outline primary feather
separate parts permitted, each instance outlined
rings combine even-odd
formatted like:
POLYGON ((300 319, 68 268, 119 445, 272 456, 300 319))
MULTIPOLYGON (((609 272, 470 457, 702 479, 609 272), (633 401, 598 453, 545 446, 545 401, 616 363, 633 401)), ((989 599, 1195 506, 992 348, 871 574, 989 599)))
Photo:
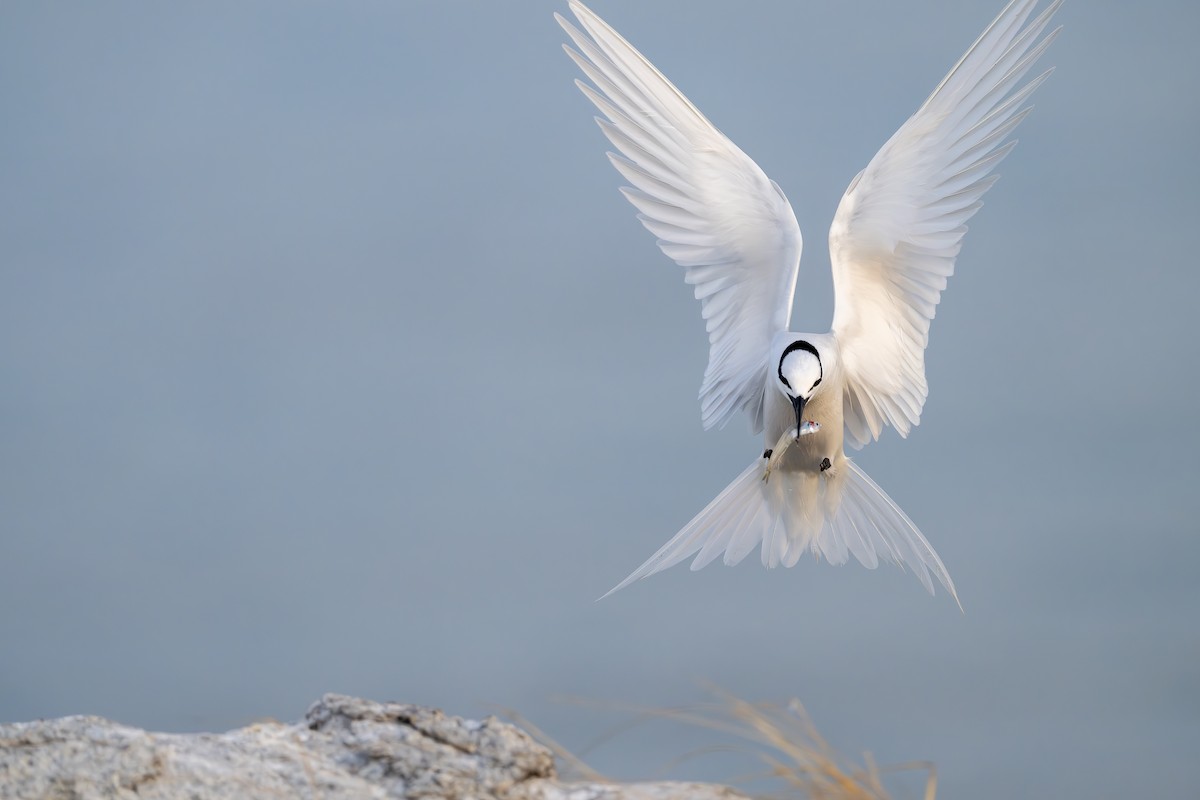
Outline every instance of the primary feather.
POLYGON ((1062 0, 1056 0, 1033 23, 1023 27, 1038 0, 1012 0, 927 99, 851 183, 838 208, 829 236, 835 294, 833 327, 846 380, 844 411, 847 441, 857 449, 879 436, 885 423, 892 425, 903 437, 917 424, 928 392, 923 362, 930 322, 953 269, 969 219, 981 206, 981 198, 997 178, 989 174, 1016 143, 1006 138, 1028 113, 1025 101, 1050 72, 1016 88, 1058 31, 1039 39, 1062 0))
POLYGON ((621 191, 640 212, 639 219, 657 238, 662 251, 685 269, 685 278, 700 299, 710 343, 709 360, 700 392, 703 427, 722 426, 741 409, 747 410, 756 433, 762 429, 762 409, 766 372, 766 354, 773 335, 788 325, 802 244, 799 226, 784 194, 753 161, 717 129, 658 70, 616 32, 580 2, 569 3, 586 35, 556 13, 555 17, 579 49, 564 48, 595 87, 577 80, 579 87, 605 116, 596 120, 619 153, 608 157, 631 185, 621 191))

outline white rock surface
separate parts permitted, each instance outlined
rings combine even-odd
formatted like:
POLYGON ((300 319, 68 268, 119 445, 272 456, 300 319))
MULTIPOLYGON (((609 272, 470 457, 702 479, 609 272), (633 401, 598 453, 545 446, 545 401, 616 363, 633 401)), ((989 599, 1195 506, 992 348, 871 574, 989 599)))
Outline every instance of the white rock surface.
POLYGON ((436 710, 408 704, 382 703, 330 693, 312 706, 300 724, 262 723, 221 734, 170 734, 146 732, 97 717, 74 716, 51 720, 0 725, 0 797, 9 800, 206 800, 220 798, 301 798, 317 800, 396 798, 431 800, 733 800, 745 797, 729 788, 702 784, 664 783, 629 784, 573 783, 558 781, 551 752, 518 728, 492 717, 477 721, 448 716, 436 710))

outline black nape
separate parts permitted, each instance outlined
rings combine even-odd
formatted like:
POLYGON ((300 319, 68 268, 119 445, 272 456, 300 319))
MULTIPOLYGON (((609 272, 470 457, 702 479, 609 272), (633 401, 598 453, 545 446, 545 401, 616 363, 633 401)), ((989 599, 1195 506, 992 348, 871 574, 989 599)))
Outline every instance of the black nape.
POLYGON ((816 348, 810 343, 804 340, 797 340, 786 347, 781 355, 777 370, 777 374, 780 381, 791 390, 792 388, 789 382, 783 375, 782 370, 783 362, 790 353, 796 350, 803 350, 812 354, 817 360, 821 373, 817 383, 823 378, 823 365, 819 354, 816 348))

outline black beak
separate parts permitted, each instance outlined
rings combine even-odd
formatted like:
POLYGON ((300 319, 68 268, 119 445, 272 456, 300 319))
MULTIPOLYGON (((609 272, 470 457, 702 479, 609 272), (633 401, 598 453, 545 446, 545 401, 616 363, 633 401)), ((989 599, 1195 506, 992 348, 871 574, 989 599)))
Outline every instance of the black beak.
POLYGON ((796 437, 800 437, 800 429, 803 422, 803 412, 806 402, 806 400, 802 397, 797 396, 791 398, 796 417, 796 437))

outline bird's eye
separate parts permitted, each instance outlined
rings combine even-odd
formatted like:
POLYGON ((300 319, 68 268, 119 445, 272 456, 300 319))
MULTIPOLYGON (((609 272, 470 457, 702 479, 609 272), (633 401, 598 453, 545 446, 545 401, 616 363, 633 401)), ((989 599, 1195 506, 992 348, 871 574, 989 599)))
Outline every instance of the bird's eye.
POLYGON ((812 385, 811 389, 815 389, 817 385, 819 385, 820 384, 822 379, 818 378, 812 385))

